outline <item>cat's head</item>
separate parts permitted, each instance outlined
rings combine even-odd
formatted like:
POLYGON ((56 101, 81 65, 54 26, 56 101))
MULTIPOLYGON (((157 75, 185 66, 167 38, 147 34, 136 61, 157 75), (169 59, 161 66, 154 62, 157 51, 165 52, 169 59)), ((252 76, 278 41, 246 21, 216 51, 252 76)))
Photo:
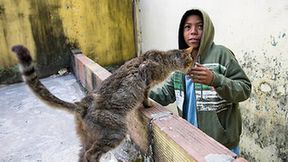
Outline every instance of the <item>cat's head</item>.
POLYGON ((173 60, 172 63, 175 69, 176 70, 180 71, 184 73, 187 73, 188 69, 192 66, 193 66, 193 62, 194 63, 192 55, 193 51, 193 47, 190 47, 190 48, 178 50, 172 50, 168 51, 169 56, 170 54, 170 59, 173 60))

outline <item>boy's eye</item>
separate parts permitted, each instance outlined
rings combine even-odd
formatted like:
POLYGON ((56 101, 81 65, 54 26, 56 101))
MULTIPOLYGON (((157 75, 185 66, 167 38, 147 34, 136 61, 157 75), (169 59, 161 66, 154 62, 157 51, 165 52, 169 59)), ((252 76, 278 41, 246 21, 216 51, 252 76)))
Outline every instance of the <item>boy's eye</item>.
POLYGON ((198 27, 199 30, 203 30, 203 24, 199 24, 198 27))
POLYGON ((184 25, 184 30, 188 30, 192 27, 190 25, 184 25))
MULTIPOLYGON (((189 31, 192 27, 192 25, 186 24, 188 25, 184 25, 184 31, 189 31)), ((195 25, 195 29, 202 30, 203 30, 203 24, 202 23, 200 24, 195 25)))

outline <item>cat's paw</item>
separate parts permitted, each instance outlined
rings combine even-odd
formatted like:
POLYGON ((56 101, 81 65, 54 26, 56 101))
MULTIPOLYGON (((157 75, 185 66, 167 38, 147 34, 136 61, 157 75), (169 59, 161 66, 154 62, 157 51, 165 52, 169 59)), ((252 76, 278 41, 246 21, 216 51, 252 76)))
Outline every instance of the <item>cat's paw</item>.
POLYGON ((145 108, 149 108, 153 106, 153 102, 149 99, 147 99, 143 101, 143 105, 145 108))

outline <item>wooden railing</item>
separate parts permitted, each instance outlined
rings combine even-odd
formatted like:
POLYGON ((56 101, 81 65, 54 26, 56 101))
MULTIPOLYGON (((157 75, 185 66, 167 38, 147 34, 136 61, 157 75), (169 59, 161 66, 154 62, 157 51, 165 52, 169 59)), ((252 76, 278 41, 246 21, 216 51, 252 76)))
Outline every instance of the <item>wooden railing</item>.
MULTIPOLYGON (((150 121, 152 124, 152 128, 154 143, 153 142, 154 159, 158 162, 184 162, 197 161, 201 162, 228 161, 246 161, 245 159, 237 157, 234 153, 213 139, 197 128, 190 124, 179 116, 173 114, 165 108, 154 102, 154 107, 147 109, 141 107, 132 112, 128 116, 128 125, 129 133, 134 143, 138 145, 143 154, 147 153, 148 149, 148 133, 147 127, 150 121)), ((85 88, 90 91, 99 85, 106 78, 111 75, 111 73, 85 56, 78 50, 72 50, 72 66, 76 77, 85 88)))

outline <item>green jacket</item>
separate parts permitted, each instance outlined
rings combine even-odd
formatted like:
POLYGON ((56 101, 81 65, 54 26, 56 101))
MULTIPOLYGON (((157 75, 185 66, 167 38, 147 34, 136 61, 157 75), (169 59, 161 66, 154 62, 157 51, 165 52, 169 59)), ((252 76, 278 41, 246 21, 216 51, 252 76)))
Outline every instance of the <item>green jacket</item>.
MULTIPOLYGON (((220 45, 216 45, 213 43, 214 29, 212 22, 205 12, 201 11, 203 15, 204 26, 203 30, 204 34, 201 40, 201 44, 199 50, 198 62, 208 68, 212 70, 214 77, 211 86, 198 84, 195 84, 196 103, 197 113, 198 127, 207 134, 227 147, 232 148, 239 144, 242 127, 241 115, 239 108, 239 102, 246 100, 250 96, 251 90, 251 84, 247 76, 238 63, 233 53, 227 48, 220 45)), ((179 115, 182 115, 183 105, 185 102, 185 81, 184 74, 175 71, 166 81, 163 86, 153 90, 149 93, 151 98, 162 105, 165 106, 176 101, 176 104, 178 109, 179 115)), ((181 23, 179 29, 181 31, 181 23)))

